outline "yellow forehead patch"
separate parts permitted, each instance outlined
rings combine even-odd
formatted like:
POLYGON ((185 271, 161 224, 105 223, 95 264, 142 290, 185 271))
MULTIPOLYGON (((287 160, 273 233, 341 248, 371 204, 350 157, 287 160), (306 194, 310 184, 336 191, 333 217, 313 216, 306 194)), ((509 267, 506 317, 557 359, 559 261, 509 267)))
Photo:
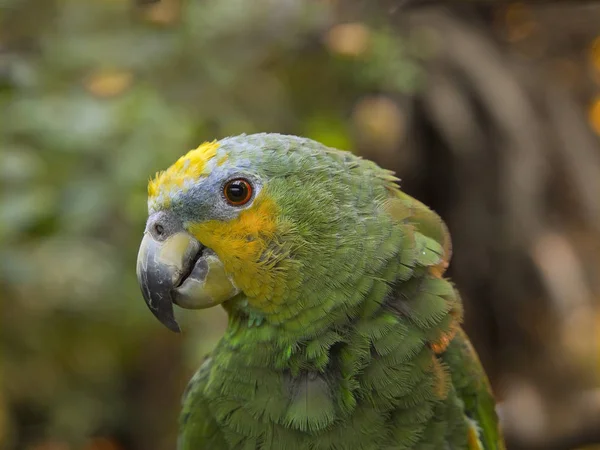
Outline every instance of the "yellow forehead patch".
POLYGON ((158 197, 163 192, 167 193, 176 188, 182 189, 186 181, 194 180, 201 176, 205 171, 207 163, 215 156, 219 147, 217 141, 205 142, 195 149, 190 151, 185 155, 180 158, 171 166, 167 170, 157 173, 154 179, 149 182, 148 187, 148 194, 150 198, 158 197))

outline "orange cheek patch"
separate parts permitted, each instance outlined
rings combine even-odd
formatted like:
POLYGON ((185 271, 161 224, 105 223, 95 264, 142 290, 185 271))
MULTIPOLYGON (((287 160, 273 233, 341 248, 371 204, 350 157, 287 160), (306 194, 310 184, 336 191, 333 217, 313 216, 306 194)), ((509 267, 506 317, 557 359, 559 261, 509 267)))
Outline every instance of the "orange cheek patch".
POLYGON ((274 290, 278 280, 276 270, 267 264, 263 254, 268 251, 267 247, 277 230, 277 208, 274 201, 263 192, 255 200, 251 207, 242 211, 238 217, 228 222, 212 221, 191 225, 189 230, 197 239, 216 253, 222 261, 227 272, 232 276, 235 283, 248 297, 253 306, 261 308, 272 303, 274 290))

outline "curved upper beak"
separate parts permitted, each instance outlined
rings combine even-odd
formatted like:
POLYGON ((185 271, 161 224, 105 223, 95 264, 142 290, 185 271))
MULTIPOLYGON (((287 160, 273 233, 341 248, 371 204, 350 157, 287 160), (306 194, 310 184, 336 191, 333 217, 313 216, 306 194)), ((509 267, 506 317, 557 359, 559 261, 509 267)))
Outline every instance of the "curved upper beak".
POLYGON ((174 316, 173 303, 185 308, 197 309, 210 307, 223 302, 238 294, 239 290, 228 276, 219 258, 209 249, 201 245, 199 241, 185 231, 178 231, 168 236, 155 237, 148 229, 144 234, 139 250, 137 262, 137 277, 145 302, 157 319, 172 331, 179 332, 180 328, 174 316))
POLYGON ((161 242, 157 240, 147 231, 144 235, 139 250, 137 264, 137 275, 144 299, 152 313, 166 326, 173 331, 179 332, 180 328, 175 319, 173 308, 173 289, 180 280, 184 271, 188 268, 191 260, 200 249, 199 243, 191 239, 185 233, 178 233, 161 242))

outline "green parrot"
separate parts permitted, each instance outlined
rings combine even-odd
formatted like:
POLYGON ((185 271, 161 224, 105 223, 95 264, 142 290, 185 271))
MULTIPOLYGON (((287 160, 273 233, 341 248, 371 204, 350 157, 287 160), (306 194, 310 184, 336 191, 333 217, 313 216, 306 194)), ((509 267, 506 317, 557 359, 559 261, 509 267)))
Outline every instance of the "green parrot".
POLYGON ((172 304, 196 310, 221 304, 229 316, 225 335, 189 383, 183 398, 178 445, 179 450, 224 449, 377 449, 504 450, 490 385, 474 350, 460 326, 462 315, 461 299, 451 282, 442 277, 450 259, 451 245, 446 226, 435 213, 400 190, 392 173, 348 152, 333 149, 306 138, 276 134, 241 135, 201 144, 149 182, 149 216, 138 256, 137 273, 144 299, 155 316, 171 330, 179 331, 172 304))

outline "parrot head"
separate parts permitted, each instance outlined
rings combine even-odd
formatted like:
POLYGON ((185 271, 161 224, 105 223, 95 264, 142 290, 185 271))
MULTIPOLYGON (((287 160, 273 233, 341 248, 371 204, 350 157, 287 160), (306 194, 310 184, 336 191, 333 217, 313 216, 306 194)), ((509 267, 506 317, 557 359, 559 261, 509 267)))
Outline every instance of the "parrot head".
POLYGON ((145 301, 155 316, 171 330, 180 331, 173 312, 173 303, 184 308, 199 309, 221 304, 229 310, 236 310, 281 323, 310 309, 321 317, 344 301, 367 289, 363 275, 398 250, 393 242, 388 246, 391 219, 385 203, 396 186, 393 174, 349 153, 331 149, 309 139, 275 134, 258 134, 238 136, 203 144, 183 156, 165 171, 158 173, 148 186, 148 218, 137 261, 137 275, 145 301))

